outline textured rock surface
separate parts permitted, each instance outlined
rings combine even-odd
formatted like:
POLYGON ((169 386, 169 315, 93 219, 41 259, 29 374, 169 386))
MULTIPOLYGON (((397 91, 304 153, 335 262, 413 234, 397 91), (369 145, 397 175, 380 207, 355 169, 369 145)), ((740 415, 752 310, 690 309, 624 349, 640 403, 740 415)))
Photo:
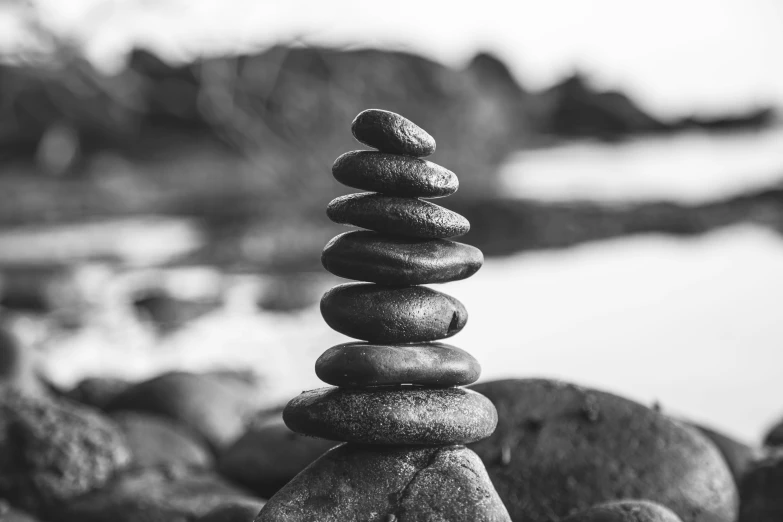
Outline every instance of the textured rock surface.
POLYGON ((592 507, 563 519, 563 522, 681 522, 680 518, 668 508, 652 502, 635 500, 627 500, 602 504, 592 507))
POLYGON ((346 444, 332 450, 312 464, 269 500, 259 516, 256 522, 365 522, 369 521, 422 522, 446 521, 451 522, 506 522, 510 520, 481 463, 474 453, 461 446, 452 446, 436 448, 373 448, 346 444))
POLYGON ((205 515, 214 509, 225 504, 254 502, 259 505, 262 501, 236 488, 217 476, 185 469, 148 469, 124 473, 107 487, 70 503, 58 513, 55 522, 190 522, 197 517, 205 515))
POLYGON ((301 471, 325 452, 336 445, 336 442, 306 436, 292 432, 280 419, 249 430, 219 457, 218 468, 221 474, 264 498, 270 497, 301 471))
POLYGON ((257 401, 253 384, 226 376, 214 374, 196 374, 184 372, 173 372, 158 376, 133 386, 113 398, 106 407, 108 411, 137 411, 155 414, 174 420, 201 436, 215 448, 222 448, 233 442, 243 433, 246 418, 256 409, 257 401))
POLYGON ((315 368, 317 376, 330 385, 348 387, 388 385, 393 384, 415 384, 429 386, 462 386, 475 382, 480 375, 480 365, 474 357, 462 349, 442 343, 410 344, 406 345, 377 345, 366 343, 347 343, 332 347, 322 354, 316 362, 315 368))
POLYGON ((462 330, 467 322, 467 310, 457 299, 426 287, 389 287, 364 283, 349 283, 334 287, 325 293, 321 301, 320 307, 323 318, 331 328, 348 336, 376 343, 397 343, 433 341, 450 337, 462 330))
POLYGON ((470 230, 470 225, 466 218, 439 205, 413 198, 404 198, 373 193, 360 193, 341 196, 331 201, 327 208, 327 216, 336 223, 350 225, 388 234, 424 238, 449 238, 466 234, 470 230))
POLYGON ((752 447, 724 434, 707 427, 690 423, 706 437, 711 440, 721 453, 731 472, 734 478, 735 483, 739 483, 740 477, 749 469, 753 462, 761 456, 761 449, 752 447))
POLYGON ((234 502, 218 507, 197 520, 197 522, 253 522, 260 511, 264 504, 262 501, 249 501, 240 503, 234 502))
POLYGON ((420 157, 430 155, 435 151, 436 145, 435 141, 428 133, 406 118, 396 113, 378 109, 368 109, 358 114, 352 123, 351 130, 354 136, 359 142, 382 151, 398 154, 402 154, 420 157))
POLYGON ((130 453, 121 432, 112 421, 87 408, 69 402, 26 396, 13 391, 0 392, 0 496, 17 506, 37 514, 45 512, 57 505, 102 486, 119 470, 126 466, 130 460, 130 453))
POLYGON ((137 467, 168 466, 180 466, 202 468, 211 467, 214 459, 206 443, 199 437, 180 425, 166 418, 138 412, 116 412, 112 417, 123 432, 132 455, 132 466, 137 467))
POLYGON ((758 462, 741 478, 739 489, 741 502, 739 522, 780 522, 783 518, 783 452, 778 451, 758 462))
POLYGON ((429 161, 409 157, 370 151, 350 151, 338 157, 332 168, 333 176, 341 183, 350 187, 394 196, 432 198, 445 197, 456 192, 459 185, 457 177, 453 172, 429 161))
POLYGON ((737 511, 737 493, 730 471, 716 448, 697 431, 637 403, 606 393, 560 382, 540 379, 513 379, 475 384, 471 388, 487 396, 497 407, 500 421, 492 437, 471 446, 483 460, 495 486, 514 520, 528 522, 548 521, 603 502, 632 498, 647 499, 669 507, 686 522, 732 522, 737 511))
POLYGON ((330 272, 341 277, 356 280, 373 282, 386 285, 413 285, 450 282, 467 278, 476 273, 483 265, 484 257, 479 249, 465 244, 443 239, 424 240, 382 235, 372 231, 353 231, 336 236, 325 247, 321 257, 322 264, 330 272))
POLYGON ((496 411, 491 402, 481 395, 461 388, 388 387, 367 389, 323 388, 304 392, 289 402, 283 414, 286 425, 296 432, 338 441, 390 445, 420 444, 429 445, 464 443, 480 440, 490 435, 498 422, 496 411))

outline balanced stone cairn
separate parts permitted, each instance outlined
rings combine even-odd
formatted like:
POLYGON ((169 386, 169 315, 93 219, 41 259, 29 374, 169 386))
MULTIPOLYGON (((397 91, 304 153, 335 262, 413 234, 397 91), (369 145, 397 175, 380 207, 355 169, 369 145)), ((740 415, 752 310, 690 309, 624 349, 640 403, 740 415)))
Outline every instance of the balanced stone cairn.
POLYGON ((342 155, 333 163, 333 177, 347 186, 372 191, 339 197, 328 204, 327 215, 334 222, 368 229, 341 233, 327 244, 321 257, 325 269, 338 276, 363 282, 338 285, 322 296, 321 312, 328 325, 340 333, 365 341, 342 344, 330 348, 315 362, 316 375, 332 387, 307 391, 290 401, 282 414, 287 427, 298 433, 343 442, 310 465, 269 500, 256 521, 385 522, 437 520, 481 522, 510 520, 478 456, 463 445, 491 436, 498 422, 496 409, 484 395, 458 387, 476 382, 481 371, 478 363, 467 351, 437 341, 456 335, 466 325, 467 311, 457 299, 422 285, 460 280, 471 276, 483 265, 483 253, 474 247, 447 239, 467 233, 470 224, 464 217, 420 198, 436 198, 451 195, 458 189, 458 178, 449 170, 420 158, 435 151, 435 139, 410 121, 392 112, 372 109, 361 112, 352 123, 353 137, 378 151, 353 151, 342 155))

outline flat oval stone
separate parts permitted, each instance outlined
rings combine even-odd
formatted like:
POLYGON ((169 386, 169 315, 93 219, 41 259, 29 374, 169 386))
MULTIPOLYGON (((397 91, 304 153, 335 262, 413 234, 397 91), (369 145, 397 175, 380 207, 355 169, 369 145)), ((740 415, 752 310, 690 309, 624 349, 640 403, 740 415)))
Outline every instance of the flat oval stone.
POLYGON ((381 345, 366 343, 345 343, 330 348, 320 356, 315 365, 316 374, 322 381, 336 386, 349 387, 359 387, 401 384, 414 384, 428 386, 460 386, 470 384, 476 381, 480 375, 481 368, 477 360, 467 352, 459 348, 441 343, 394 345, 381 345))
POLYGON ((497 423, 497 413, 491 402, 483 395, 461 388, 446 388, 394 387, 356 390, 352 389, 328 387, 304 392, 289 402, 283 413, 283 419, 291 430, 307 435, 333 440, 369 444, 398 445, 433 445, 462 444, 483 439, 491 435, 497 423))
POLYGON ((353 121, 351 127, 352 133, 359 142, 385 152, 421 157, 430 155, 435 151, 436 145, 434 138, 414 123, 398 114, 388 111, 377 109, 368 109, 360 113, 353 121))
POLYGON ((461 243, 443 239, 426 240, 393 236, 386 236, 370 231, 352 231, 336 236, 326 245, 321 256, 321 262, 328 271, 338 276, 350 279, 373 282, 386 285, 415 285, 447 282, 465 279, 473 275, 482 267, 484 259, 482 252, 475 247, 461 243))
POLYGON ((341 183, 350 187, 397 196, 408 197, 436 198, 451 195, 457 191, 459 184, 457 177, 453 172, 429 161, 411 157, 372 151, 352 151, 341 155, 334 163, 332 169, 333 176, 341 183))
POLYGON ((331 201, 327 208, 327 216, 336 223, 351 225, 393 235, 426 238, 448 238, 466 234, 470 230, 470 225, 466 218, 454 212, 435 204, 417 199, 383 195, 374 193, 359 193, 338 197, 331 201))
POLYGON ((461 331, 467 321, 467 310, 457 299, 426 287, 389 287, 365 283, 349 283, 334 287, 325 293, 321 301, 320 307, 323 318, 331 328, 350 337, 377 343, 400 343, 433 341, 450 337, 461 331))

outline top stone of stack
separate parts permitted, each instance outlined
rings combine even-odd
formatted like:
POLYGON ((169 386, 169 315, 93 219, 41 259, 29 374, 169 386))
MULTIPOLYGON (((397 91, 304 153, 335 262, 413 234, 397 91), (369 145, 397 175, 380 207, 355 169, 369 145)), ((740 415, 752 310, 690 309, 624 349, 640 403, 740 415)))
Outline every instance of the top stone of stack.
POLYGON ((397 114, 387 111, 376 109, 369 109, 360 113, 352 123, 351 129, 354 136, 359 142, 383 152, 418 157, 428 156, 434 152, 436 147, 434 138, 425 131, 409 120, 397 114))

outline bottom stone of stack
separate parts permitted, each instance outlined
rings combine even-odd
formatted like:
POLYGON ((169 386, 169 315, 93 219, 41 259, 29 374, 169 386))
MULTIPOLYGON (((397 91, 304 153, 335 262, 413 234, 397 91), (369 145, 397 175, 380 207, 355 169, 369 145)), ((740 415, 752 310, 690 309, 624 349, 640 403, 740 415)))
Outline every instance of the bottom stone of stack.
POLYGON ((471 450, 459 445, 436 447, 396 447, 343 444, 329 451, 305 469, 268 501, 255 522, 420 522, 438 520, 453 522, 511 522, 508 513, 496 492, 480 459, 471 450))
POLYGON ((492 402, 481 394, 461 388, 427 388, 415 386, 394 386, 356 389, 330 387, 307 391, 290 401, 283 412, 283 419, 290 430, 303 434, 338 441, 368 444, 391 445, 426 445, 435 446, 470 443, 486 438, 492 434, 498 422, 497 412, 492 402))

